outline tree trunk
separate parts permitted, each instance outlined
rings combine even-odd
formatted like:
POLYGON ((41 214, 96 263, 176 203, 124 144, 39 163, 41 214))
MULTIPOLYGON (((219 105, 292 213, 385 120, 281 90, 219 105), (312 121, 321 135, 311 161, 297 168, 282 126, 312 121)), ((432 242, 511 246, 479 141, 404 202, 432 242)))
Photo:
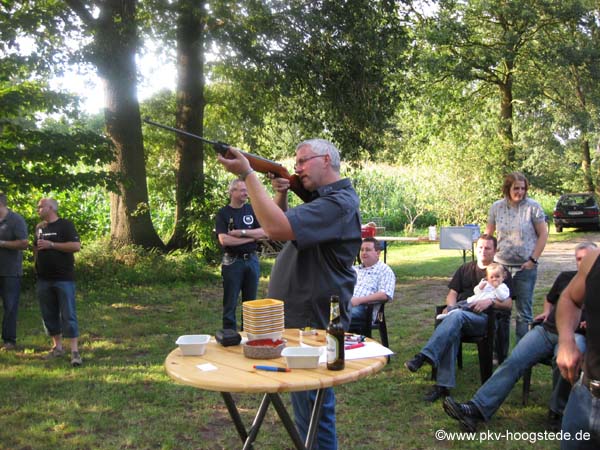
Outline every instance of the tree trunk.
POLYGON ((98 74, 104 83, 105 105, 105 117, 107 132, 116 147, 116 158, 110 169, 119 176, 119 193, 111 193, 111 239, 116 242, 140 245, 149 248, 165 248, 152 224, 149 205, 139 106, 136 93, 136 71, 135 58, 138 42, 136 16, 136 0, 109 0, 104 2, 97 20, 92 16, 84 3, 78 0, 68 0, 68 4, 75 10, 94 38, 91 58, 98 69, 98 74))
POLYGON ((499 84, 498 85, 500 92, 500 114, 499 135, 505 158, 504 163, 506 167, 514 167, 516 160, 516 155, 512 125, 513 121, 513 106, 512 83, 512 75, 508 74, 504 82, 499 84))
MULTIPOLYGON (((178 76, 176 121, 177 127, 197 135, 203 136, 204 88, 204 53, 205 1, 181 0, 179 6, 177 28, 177 58, 178 76)), ((175 224, 173 233, 167 245, 167 249, 191 248, 193 241, 188 232, 188 225, 191 219, 190 205, 193 199, 203 200, 204 196, 203 146, 201 141, 178 135, 176 142, 176 163, 177 167, 176 180, 176 205, 175 224)))
POLYGON ((583 139, 582 144, 582 161, 581 165, 584 176, 586 190, 590 192, 595 192, 595 185, 592 173, 591 164, 591 156, 589 140, 587 139, 583 139))

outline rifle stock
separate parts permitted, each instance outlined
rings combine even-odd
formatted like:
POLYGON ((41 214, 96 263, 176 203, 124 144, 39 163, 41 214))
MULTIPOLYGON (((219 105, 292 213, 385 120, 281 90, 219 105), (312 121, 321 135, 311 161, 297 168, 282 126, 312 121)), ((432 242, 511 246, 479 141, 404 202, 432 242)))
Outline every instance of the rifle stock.
MULTIPOLYGON (((256 171, 262 173, 272 173, 275 177, 288 179, 290 183, 290 189, 304 201, 306 202, 310 201, 312 197, 312 193, 303 188, 299 178, 296 174, 291 175, 285 167, 279 163, 244 151, 240 151, 248 160, 252 168, 256 171)), ((170 131, 204 142, 213 146, 214 149, 225 158, 230 159, 234 158, 229 149, 231 145, 218 141, 213 141, 183 130, 158 123, 144 117, 143 122, 170 131)))

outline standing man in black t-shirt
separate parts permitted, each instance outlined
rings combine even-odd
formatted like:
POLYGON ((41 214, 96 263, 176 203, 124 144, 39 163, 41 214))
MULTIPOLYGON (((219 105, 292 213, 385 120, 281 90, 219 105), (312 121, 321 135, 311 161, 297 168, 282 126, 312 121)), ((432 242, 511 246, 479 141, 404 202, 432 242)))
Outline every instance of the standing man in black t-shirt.
POLYGON ((600 449, 600 257, 600 248, 588 253, 582 262, 577 274, 563 292, 558 304, 556 317, 559 336, 559 347, 557 357, 557 364, 563 377, 574 385, 564 412, 561 431, 569 433, 569 438, 564 437, 561 443, 561 449, 600 449), (576 344, 574 330, 581 319, 581 313, 584 305, 586 313, 586 349, 584 357, 576 344))
POLYGON ((216 218, 216 231, 220 244, 224 251, 221 271, 223 283, 223 328, 237 330, 236 309, 240 290, 242 294, 242 301, 256 299, 260 272, 258 257, 256 253, 258 240, 266 237, 255 216, 251 205, 247 203, 248 195, 245 182, 239 179, 234 179, 229 186, 230 203, 218 211, 216 218))
POLYGON ((44 325, 47 332, 52 338, 53 346, 45 358, 50 359, 60 357, 65 354, 62 342, 63 337, 70 340, 71 358, 71 363, 74 367, 82 365, 82 359, 79 352, 78 343, 79 332, 75 301, 74 264, 74 254, 80 250, 81 246, 79 237, 73 223, 58 216, 58 204, 56 200, 48 198, 42 198, 37 205, 38 213, 42 221, 36 226, 34 242, 35 262, 37 277, 37 293, 44 325))

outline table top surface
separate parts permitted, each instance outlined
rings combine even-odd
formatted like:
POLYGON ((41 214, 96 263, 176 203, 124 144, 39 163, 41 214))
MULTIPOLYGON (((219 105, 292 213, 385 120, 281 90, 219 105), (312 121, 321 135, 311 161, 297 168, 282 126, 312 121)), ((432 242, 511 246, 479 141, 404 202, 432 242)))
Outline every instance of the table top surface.
MULTIPOLYGON (((165 360, 165 368, 169 376, 177 382, 207 390, 222 392, 267 393, 301 391, 330 387, 355 381, 380 371, 387 363, 386 356, 345 361, 345 369, 338 371, 329 371, 323 363, 316 369, 293 369, 289 372, 275 372, 255 370, 253 365, 266 365, 286 368, 285 357, 265 360, 245 358, 241 345, 224 347, 213 340, 208 343, 204 356, 183 356, 179 348, 172 351, 165 360), (196 366, 211 363, 217 370, 203 371, 196 366)), ((316 336, 303 336, 303 342, 308 345, 317 346, 325 346, 325 332, 319 329, 316 336)), ((288 329, 283 333, 289 347, 300 346, 298 329, 288 329)))

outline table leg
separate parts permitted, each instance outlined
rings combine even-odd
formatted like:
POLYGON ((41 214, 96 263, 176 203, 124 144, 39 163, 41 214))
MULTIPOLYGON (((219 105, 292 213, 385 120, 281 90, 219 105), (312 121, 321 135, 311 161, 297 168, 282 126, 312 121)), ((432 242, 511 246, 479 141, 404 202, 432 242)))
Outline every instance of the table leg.
POLYGON ((288 433, 294 443, 295 447, 299 450, 309 449, 313 446, 305 446, 301 439, 301 438, 296 427, 286 409, 279 395, 275 393, 271 394, 266 394, 269 395, 274 406, 288 433))
POLYGON ((261 426, 263 422, 271 400, 270 394, 265 394, 257 412, 248 436, 244 443, 243 450, 247 450, 252 449, 252 444, 255 440, 257 436, 261 426))
POLYGON ((317 431, 321 415, 325 392, 324 389, 319 389, 316 396, 310 421, 306 441, 306 448, 310 450, 313 446, 317 431))
POLYGON ((226 406, 230 415, 233 421, 237 431, 243 443, 247 441, 248 435, 245 427, 241 419, 241 417, 231 394, 227 392, 220 392, 223 398, 226 406))

